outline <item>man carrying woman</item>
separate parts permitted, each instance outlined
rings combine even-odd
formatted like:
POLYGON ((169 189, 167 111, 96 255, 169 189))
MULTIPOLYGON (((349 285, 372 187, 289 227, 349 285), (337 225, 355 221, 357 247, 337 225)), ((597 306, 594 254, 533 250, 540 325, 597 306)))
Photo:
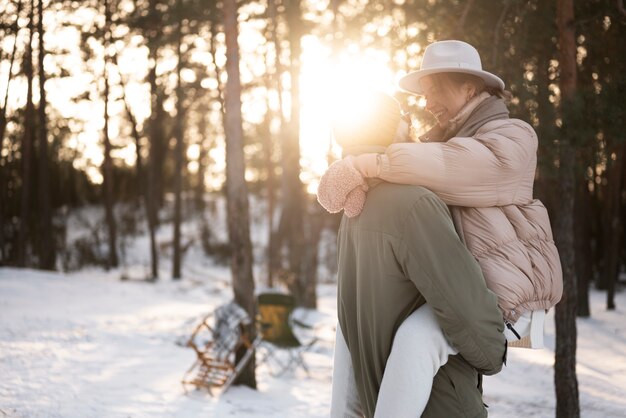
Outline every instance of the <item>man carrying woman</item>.
MULTIPOLYGON (((457 41, 441 41, 427 47, 420 71, 408 75, 400 82, 402 88, 425 96, 428 109, 439 123, 416 143, 389 144, 391 135, 372 138, 388 148, 369 149, 356 147, 352 155, 330 167, 319 185, 318 200, 330 211, 347 210, 339 232, 339 277, 338 310, 340 327, 337 340, 332 416, 359 416, 351 406, 360 405, 367 417, 463 416, 487 416, 481 402, 472 402, 447 368, 461 364, 487 374, 500 370, 506 339, 513 345, 541 347, 545 310, 557 304, 562 292, 561 270, 546 211, 541 202, 531 199, 538 143, 533 128, 521 120, 510 119, 504 101, 504 83, 496 76, 482 70, 478 53, 468 44, 457 41), (340 377, 351 372, 359 395, 341 409, 344 385, 340 377), (440 395, 441 373, 457 394, 456 402, 433 403, 440 395), (447 406, 461 404, 461 409, 431 411, 439 405, 447 406), (349 349, 349 371, 344 364, 345 348, 349 349)), ((383 127, 389 124, 372 118, 372 126, 383 127)), ((380 118, 389 118, 394 112, 379 112, 380 118)))

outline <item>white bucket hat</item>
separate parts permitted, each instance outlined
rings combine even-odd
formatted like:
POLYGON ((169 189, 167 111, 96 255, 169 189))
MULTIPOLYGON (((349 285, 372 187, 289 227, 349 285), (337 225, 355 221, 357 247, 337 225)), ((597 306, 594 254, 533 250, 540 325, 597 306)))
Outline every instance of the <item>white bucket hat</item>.
POLYGON ((448 40, 431 43, 425 50, 422 61, 420 66, 420 70, 412 72, 400 79, 399 84, 400 88, 408 92, 420 95, 423 94, 419 84, 420 79, 425 76, 437 73, 451 72, 472 74, 479 77, 484 80, 487 86, 504 89, 505 84, 498 76, 482 70, 481 60, 478 52, 474 47, 467 43, 455 40, 448 40))

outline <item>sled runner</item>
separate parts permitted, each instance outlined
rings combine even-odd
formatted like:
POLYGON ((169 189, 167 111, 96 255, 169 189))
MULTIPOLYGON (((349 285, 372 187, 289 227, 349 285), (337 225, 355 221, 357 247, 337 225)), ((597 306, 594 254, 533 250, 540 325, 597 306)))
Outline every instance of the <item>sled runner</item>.
POLYGON ((243 330, 251 324, 251 319, 243 308, 234 302, 230 302, 217 308, 214 312, 206 315, 197 326, 186 344, 196 352, 197 359, 183 377, 182 383, 186 392, 189 385, 206 389, 211 395, 215 395, 218 390, 223 393, 229 388, 242 371, 254 353, 261 340, 260 334, 253 342, 248 339, 243 330), (236 353, 241 348, 245 348, 245 354, 236 362, 236 353))

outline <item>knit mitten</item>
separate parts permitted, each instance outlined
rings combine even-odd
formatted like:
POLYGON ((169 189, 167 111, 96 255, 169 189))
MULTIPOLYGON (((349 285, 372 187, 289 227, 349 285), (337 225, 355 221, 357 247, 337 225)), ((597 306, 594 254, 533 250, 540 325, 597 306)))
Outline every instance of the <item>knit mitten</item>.
POLYGON ((330 213, 335 213, 339 212, 345 208, 349 194, 356 189, 362 190, 350 197, 350 213, 358 212, 362 209, 363 203, 358 203, 361 193, 363 202, 365 199, 365 192, 368 186, 363 177, 353 166, 348 159, 344 159, 331 164, 320 180, 317 195, 318 202, 330 213))
POLYGON ((355 188, 347 195, 346 200, 344 207, 344 213, 350 218, 358 216, 361 212, 364 206, 366 199, 367 185, 362 185, 355 188))

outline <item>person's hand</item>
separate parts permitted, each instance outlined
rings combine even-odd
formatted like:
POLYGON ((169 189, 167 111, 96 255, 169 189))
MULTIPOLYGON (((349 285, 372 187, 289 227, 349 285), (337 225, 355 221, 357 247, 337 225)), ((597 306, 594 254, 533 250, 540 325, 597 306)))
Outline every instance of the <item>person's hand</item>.
POLYGON ((368 187, 363 176, 352 164, 348 158, 332 163, 320 180, 317 195, 318 202, 330 213, 336 213, 346 209, 346 215, 351 217, 358 215, 362 209, 365 201, 366 192, 368 187))

